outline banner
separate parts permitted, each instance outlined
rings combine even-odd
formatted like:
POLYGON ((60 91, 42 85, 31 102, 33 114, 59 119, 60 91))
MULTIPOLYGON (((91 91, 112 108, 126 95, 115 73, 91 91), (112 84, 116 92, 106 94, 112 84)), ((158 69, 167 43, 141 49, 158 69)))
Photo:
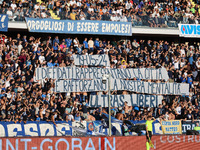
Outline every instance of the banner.
POLYGON ((182 134, 182 129, 181 120, 171 120, 167 121, 162 121, 161 126, 162 126, 163 134, 182 134))
MULTIPOLYGON (((160 104, 162 104, 163 96, 151 95, 135 94, 131 94, 133 95, 112 95, 110 96, 111 100, 111 107, 122 107, 124 106, 124 102, 126 101, 128 102, 128 106, 133 106, 150 107, 156 107, 160 104)), ((108 107, 108 95, 90 95, 89 106, 92 107, 108 107)))
MULTIPOLYGON (((127 137, 77 137, 48 137, 44 137, 30 138, 32 137, 26 138, 22 137, 20 138, 8 138, 0 139, 0 149, 5 150, 126 150, 127 148, 127 144, 131 143, 127 140, 131 139, 127 137), (125 144, 123 146, 122 142, 123 143, 125 144)), ((137 146, 137 142, 129 146, 129 148, 133 149, 136 144, 137 146)), ((145 138, 139 137, 139 139, 143 139, 145 138)), ((133 139, 132 141, 136 141, 136 138, 135 140, 133 139)), ((146 144, 143 144, 143 148, 144 146, 146 144)))
POLYGON ((60 33, 65 34, 63 33, 80 34, 93 34, 98 35, 96 34, 109 35, 115 35, 132 36, 132 26, 130 22, 119 22, 105 21, 101 21, 81 20, 61 20, 45 19, 29 18, 25 18, 26 20, 26 22, 29 32, 37 32, 56 33, 60 33))
MULTIPOLYGON (((108 114, 103 114, 105 120, 101 121, 97 120, 98 121, 88 121, 90 122, 82 121, 73 121, 75 122, 69 121, 68 122, 62 121, 56 121, 56 125, 51 122, 41 121, 40 122, 34 121, 27 121, 26 123, 22 122, 21 123, 17 122, 18 123, 10 122, 0 122, 0 128, 1 132, 0 137, 25 137, 30 136, 28 137, 43 136, 47 137, 52 136, 92 136, 90 135, 107 136, 108 134, 108 114)), ((123 121, 112 117, 111 125, 112 135, 121 136, 122 134, 122 127, 123 121)), ((157 124, 159 122, 155 121, 152 125, 153 125, 153 134, 162 134, 162 129, 161 131, 157 124)), ((146 121, 144 120, 138 121, 134 121, 130 121, 135 125, 140 124, 144 124, 145 126, 146 121)), ((133 131, 128 133, 131 135, 137 135, 137 133, 133 131)), ((143 133, 145 130, 141 129, 143 133)))
MULTIPOLYGON (((145 150, 146 148, 146 136, 126 136, 104 137, 106 136, 100 137, 101 136, 97 137, 34 137, 36 138, 30 137, 7 138, 4 138, 0 139, 0 149, 3 150, 32 150, 36 149, 41 150, 135 150, 133 149, 141 150, 145 150)), ((151 149, 158 150, 181 150, 179 149, 186 150, 198 150, 199 148, 200 136, 198 135, 162 135, 160 136, 152 136, 152 142, 154 146, 155 147, 151 149)))
POLYGON ((162 128, 160 122, 157 120, 153 122, 152 125, 152 127, 153 131, 152 129, 153 135, 159 135, 163 134, 162 128))
POLYGON ((189 130, 194 130, 194 128, 196 125, 196 123, 200 123, 200 121, 193 121, 195 122, 189 121, 182 121, 182 133, 185 134, 186 134, 186 131, 189 130))
POLYGON ((198 24, 181 24, 177 25, 179 26, 179 36, 182 37, 196 37, 194 38, 199 37, 200 37, 200 25, 198 24))
MULTIPOLYGON (((131 91, 141 93, 153 94, 157 95, 161 94, 162 96, 163 94, 170 95, 189 95, 189 84, 183 83, 171 83, 167 82, 165 83, 147 82, 136 80, 126 80, 114 79, 112 80, 111 81, 111 90, 117 90, 115 91, 124 90, 131 91)), ((67 92, 84 92, 103 91, 107 91, 108 85, 107 87, 108 82, 105 84, 102 83, 102 80, 98 79, 96 80, 56 80, 55 82, 55 86, 54 91, 58 93, 67 92)))
MULTIPOLYGON (((22 122, 21 123, 7 122, 0 122, 0 128, 1 132, 0 137, 17 137, 24 136, 22 137, 31 136, 77 136, 98 135, 100 136, 105 135, 103 136, 108 135, 108 128, 103 126, 105 125, 100 121, 94 121, 90 122, 82 121, 73 121, 75 122, 69 121, 68 122, 62 121, 56 121, 56 127, 52 122, 40 121, 41 122, 33 121, 27 121, 26 124, 22 122), (92 124, 93 126, 90 125, 92 124)), ((121 123, 116 123, 112 121, 112 135, 120 135, 122 134, 121 129, 121 123)))
POLYGON ((83 65, 88 66, 104 66, 109 67, 110 65, 110 63, 109 58, 107 54, 102 54, 104 55, 72 55, 74 59, 74 64, 77 66, 85 66, 83 65))
POLYGON ((0 31, 7 32, 8 30, 8 15, 4 14, 0 14, 0 31))
MULTIPOLYGON (((135 78, 138 79, 142 79, 149 80, 147 79, 156 80, 160 80, 162 79, 166 81, 170 78, 169 77, 166 69, 164 68, 155 69, 151 68, 131 68, 123 69, 107 68, 103 68, 91 67, 87 68, 73 67, 47 67, 45 68, 37 68, 36 71, 36 80, 45 79, 45 78, 58 79, 100 79, 102 78, 104 74, 110 74, 112 79, 131 79, 135 78)), ((104 65, 108 64, 109 63, 105 63, 104 65)), ((98 55, 93 55, 96 56, 98 55)), ((79 64, 81 63, 76 63, 79 64)))

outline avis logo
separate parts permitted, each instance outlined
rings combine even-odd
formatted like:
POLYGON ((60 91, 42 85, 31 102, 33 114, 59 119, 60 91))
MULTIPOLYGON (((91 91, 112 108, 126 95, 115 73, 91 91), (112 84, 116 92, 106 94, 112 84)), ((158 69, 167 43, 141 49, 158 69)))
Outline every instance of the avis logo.
POLYGON ((181 34, 194 35, 200 35, 200 25, 181 25, 180 30, 181 30, 181 34))

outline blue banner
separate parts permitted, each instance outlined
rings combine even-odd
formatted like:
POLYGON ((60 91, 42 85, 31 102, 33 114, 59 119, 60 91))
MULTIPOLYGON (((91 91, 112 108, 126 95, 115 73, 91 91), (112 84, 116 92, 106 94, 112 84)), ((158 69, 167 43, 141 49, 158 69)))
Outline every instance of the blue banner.
POLYGON ((114 35, 131 36, 132 34, 132 27, 130 22, 119 22, 105 21, 101 21, 81 20, 61 20, 45 19, 29 18, 25 18, 29 32, 36 32, 55 33, 62 33, 81 34, 93 34, 110 35, 114 35))
POLYGON ((188 120, 186 121, 182 121, 182 134, 186 134, 187 130, 194 130, 194 127, 196 127, 196 123, 200 123, 200 121, 199 120, 195 121, 192 121, 188 120))
POLYGON ((0 31, 7 32, 8 30, 8 15, 4 14, 0 14, 0 31))
MULTIPOLYGON (((0 130, 1 132, 0 137, 17 137, 24 136, 22 137, 31 136, 82 136, 89 136, 93 135, 98 136, 107 136, 108 134, 108 121, 103 122, 101 121, 93 121, 89 122, 83 121, 77 121, 73 122, 69 121, 68 122, 62 121, 55 121, 56 125, 51 122, 39 121, 41 122, 33 121, 27 121, 26 123, 22 122, 21 123, 7 122, 0 122, 0 130)), ((112 133, 112 135, 116 135, 121 136, 122 134, 122 122, 121 124, 119 119, 118 122, 116 118, 116 120, 112 119, 111 129, 112 133)), ((162 134, 162 130, 160 131, 159 132, 160 128, 155 124, 158 122, 154 122, 156 123, 153 123, 153 134, 162 134)), ((132 125, 140 124, 141 125, 145 125, 146 120, 141 120, 143 121, 131 121, 132 125)), ((133 131, 128 134, 130 135, 136 135, 138 134, 133 131)), ((141 132, 145 134, 145 130, 142 129, 141 132)), ((133 126, 127 124, 130 129, 133 126)))

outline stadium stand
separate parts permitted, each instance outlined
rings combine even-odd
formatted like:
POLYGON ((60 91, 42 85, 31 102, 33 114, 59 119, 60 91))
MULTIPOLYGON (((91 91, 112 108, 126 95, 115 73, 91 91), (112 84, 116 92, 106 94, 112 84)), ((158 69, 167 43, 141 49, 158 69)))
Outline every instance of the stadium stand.
POLYGON ((111 1, 78 1, 74 0, 70 1, 60 0, 44 0, 46 1, 38 0, 33 1, 29 0, 18 1, 12 0, 14 1, 1 0, 0 3, 1 6, 0 13, 4 14, 8 14, 10 21, 24 21, 24 17, 43 18, 49 18, 67 20, 65 19, 78 20, 100 20, 113 21, 132 22, 132 26, 138 26, 161 27, 165 28, 168 27, 177 27, 178 23, 187 24, 198 24, 199 20, 199 6, 193 1, 179 0, 154 1, 156 0, 140 1, 136 0, 118 1, 115 0, 111 1))
MULTIPOLYGON (((0 70, 1 74, 0 85, 0 97, 1 101, 0 110, 0 121, 6 121, 23 122, 30 121, 72 121, 89 120, 87 121, 101 120, 103 113, 108 113, 108 108, 100 108, 102 107, 93 108, 89 107, 88 102, 90 95, 106 94, 106 92, 88 92, 56 93, 52 90, 55 86, 54 80, 50 79, 45 79, 37 82, 34 76, 36 67, 47 67, 58 66, 62 67, 69 66, 74 66, 72 54, 82 54, 86 55, 103 54, 108 54, 111 64, 111 68, 159 68, 163 66, 167 69, 169 77, 169 82, 189 83, 190 87, 190 91, 189 96, 182 95, 178 96, 170 95, 164 96, 162 103, 157 107, 137 107, 132 106, 116 107, 112 107, 112 116, 120 120, 146 120, 147 116, 153 116, 162 120, 172 120, 176 119, 189 120, 196 120, 200 118, 199 107, 200 97, 199 93, 200 83, 199 85, 200 73, 200 47, 199 43, 184 43, 176 44, 161 40, 157 41, 146 40, 123 40, 117 41, 113 39, 107 40, 96 38, 86 38, 82 41, 78 38, 72 38, 68 36, 65 38, 56 37, 40 38, 36 38, 33 36, 28 37, 25 35, 17 34, 15 38, 9 37, 0 33, 0 70)), ((121 94, 125 95, 136 93, 127 91, 112 91, 112 95, 121 94)), ((152 79, 147 82, 154 82, 152 79)))

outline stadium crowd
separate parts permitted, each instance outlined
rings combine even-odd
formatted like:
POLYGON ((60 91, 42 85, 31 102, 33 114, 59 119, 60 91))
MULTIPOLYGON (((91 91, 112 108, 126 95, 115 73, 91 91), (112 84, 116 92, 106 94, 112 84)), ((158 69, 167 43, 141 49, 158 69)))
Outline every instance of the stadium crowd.
POLYGON ((92 1, 88 0, 80 1, 82 0, 45 0, 40 3, 35 0, 0 0, 0 14, 8 14, 10 21, 24 21, 25 17, 40 18, 52 18, 52 13, 58 17, 63 20, 69 19, 74 20, 100 20, 111 21, 132 22, 132 26, 138 26, 161 27, 177 27, 178 23, 189 24, 198 24, 200 19, 199 14, 200 10, 198 5, 186 0, 129 0, 122 1, 112 0, 104 1, 106 0, 96 0, 92 1))
MULTIPOLYGON (((90 108, 88 104, 90 94, 106 94, 106 92, 94 92, 90 93, 85 92, 81 93, 77 92, 71 93, 56 93, 53 91, 54 85, 54 80, 48 79, 36 81, 34 74, 37 67, 44 67, 61 66, 74 66, 72 54, 90 55, 97 54, 108 54, 111 64, 111 68, 128 68, 147 67, 158 68, 162 66, 167 69, 169 77, 169 82, 190 83, 190 91, 189 96, 181 95, 182 96, 165 95, 161 105, 155 108, 135 107, 130 106, 125 102, 124 107, 116 107, 112 108, 112 116, 120 120, 143 120, 150 116, 161 119, 168 120, 174 119, 191 120, 199 119, 200 115, 199 107, 200 105, 200 85, 199 81, 200 77, 200 43, 184 43, 176 44, 165 41, 137 40, 138 39, 116 41, 115 39, 109 40, 89 37, 89 39, 85 38, 82 42, 78 37, 73 38, 67 37, 62 39, 57 36, 45 38, 36 38, 32 36, 28 37, 24 35, 17 34, 14 38, 0 34, 0 121, 12 121, 16 122, 25 121, 52 121, 61 120, 65 121, 98 120, 102 120, 102 113, 107 113, 109 108, 90 108)), ((131 94, 135 92, 123 91, 112 91, 112 94, 131 94)), ((147 80, 153 82, 155 81, 147 80)))

